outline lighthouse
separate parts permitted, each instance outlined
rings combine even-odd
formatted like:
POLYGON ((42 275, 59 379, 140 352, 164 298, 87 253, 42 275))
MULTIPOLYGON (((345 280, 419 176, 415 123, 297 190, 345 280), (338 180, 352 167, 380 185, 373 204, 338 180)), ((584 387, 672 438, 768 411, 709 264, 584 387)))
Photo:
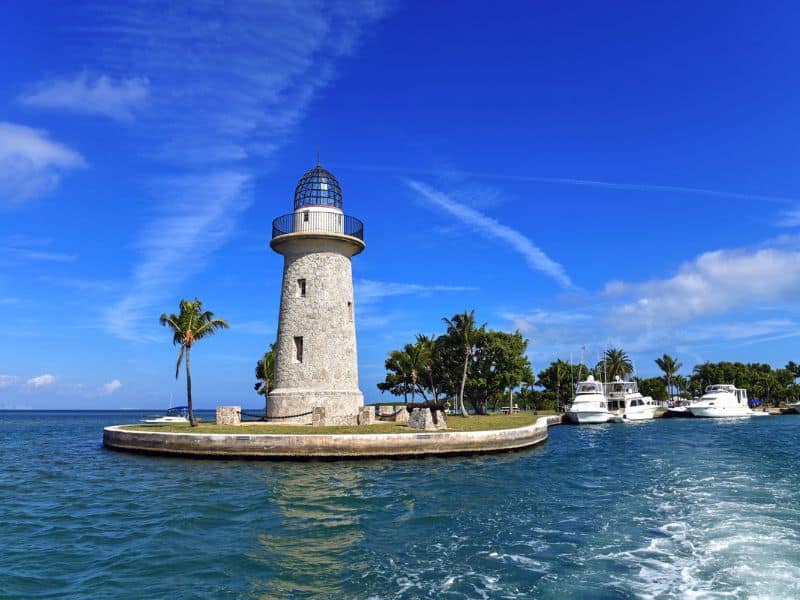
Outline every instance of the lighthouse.
POLYGON ((317 162, 317 166, 304 174, 295 188, 293 212, 276 218, 272 225, 271 248, 284 258, 274 377, 275 386, 268 399, 266 417, 292 423, 311 423, 313 409, 323 407, 326 424, 356 424, 359 411, 363 406, 363 393, 359 390, 351 257, 364 250, 363 222, 343 212, 341 187, 335 177, 317 162))

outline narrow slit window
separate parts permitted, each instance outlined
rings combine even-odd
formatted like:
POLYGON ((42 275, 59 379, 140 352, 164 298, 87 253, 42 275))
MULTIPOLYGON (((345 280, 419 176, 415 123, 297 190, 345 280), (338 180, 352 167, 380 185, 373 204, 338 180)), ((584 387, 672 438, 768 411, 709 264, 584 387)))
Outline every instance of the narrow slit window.
POLYGON ((348 301, 347 304, 349 310, 349 314, 351 321, 353 318, 353 308, 352 301, 348 301))
POLYGON ((308 211, 304 211, 303 216, 303 220, 304 222, 308 222, 309 220, 309 213, 308 211))
POLYGON ((301 336, 294 337, 295 349, 295 362, 299 363, 303 363, 303 337, 301 336))
POLYGON ((306 279, 298 279, 297 282, 297 292, 299 297, 305 297, 306 295, 306 279))

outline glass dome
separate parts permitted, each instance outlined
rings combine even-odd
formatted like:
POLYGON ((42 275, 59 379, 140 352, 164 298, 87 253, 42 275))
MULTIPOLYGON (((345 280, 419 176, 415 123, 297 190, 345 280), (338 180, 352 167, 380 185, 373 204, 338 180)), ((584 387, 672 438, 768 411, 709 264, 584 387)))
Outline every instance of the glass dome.
POLYGON ((334 176, 319 165, 305 173, 299 181, 295 191, 294 202, 295 210, 304 206, 329 206, 342 209, 342 193, 340 185, 334 176))

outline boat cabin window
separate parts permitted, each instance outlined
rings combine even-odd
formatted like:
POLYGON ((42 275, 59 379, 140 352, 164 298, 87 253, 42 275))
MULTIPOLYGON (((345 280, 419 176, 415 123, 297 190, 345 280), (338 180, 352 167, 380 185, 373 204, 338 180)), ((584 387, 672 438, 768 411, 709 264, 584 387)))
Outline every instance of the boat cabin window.
POLYGON ((578 394, 587 393, 598 393, 600 392, 598 384, 593 382, 583 383, 578 384, 577 392, 578 394))

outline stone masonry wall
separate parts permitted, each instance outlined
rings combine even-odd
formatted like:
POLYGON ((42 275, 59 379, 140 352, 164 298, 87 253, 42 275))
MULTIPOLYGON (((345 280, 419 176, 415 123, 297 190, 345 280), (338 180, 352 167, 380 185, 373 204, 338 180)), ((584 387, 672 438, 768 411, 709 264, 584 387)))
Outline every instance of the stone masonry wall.
MULTIPOLYGON (((268 399, 268 417, 303 414, 317 406, 325 406, 327 422, 356 420, 364 398, 359 389, 354 315, 351 255, 358 249, 350 240, 327 236, 296 238, 275 248, 285 256, 275 367, 275 388, 268 399), (295 337, 303 337, 303 362, 297 361, 295 337), (300 292, 298 282, 305 279, 305 297, 300 292)), ((311 421, 310 415, 303 420, 311 421)))

